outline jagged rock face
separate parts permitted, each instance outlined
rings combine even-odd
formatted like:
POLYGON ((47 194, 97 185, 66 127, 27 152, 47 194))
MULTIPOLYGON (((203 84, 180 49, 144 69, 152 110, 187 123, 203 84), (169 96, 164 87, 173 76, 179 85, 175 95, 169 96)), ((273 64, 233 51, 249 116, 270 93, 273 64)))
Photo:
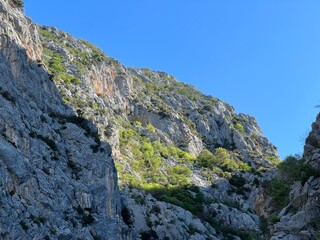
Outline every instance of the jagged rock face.
POLYGON ((189 212, 180 207, 164 202, 158 201, 150 195, 146 195, 142 192, 135 189, 127 191, 127 205, 132 211, 135 235, 137 239, 142 232, 146 239, 152 239, 152 236, 158 236, 159 239, 174 239, 181 240, 185 239, 202 240, 208 239, 217 240, 220 238, 214 236, 217 234, 215 229, 208 223, 200 221, 200 219, 196 218, 189 212))
MULTIPOLYGON (((306 183, 302 184, 300 182, 296 182, 291 188, 290 196, 290 202, 287 207, 282 210, 279 215, 280 219, 279 222, 274 225, 273 230, 273 235, 272 240, 285 239, 304 239, 309 240, 314 239, 318 239, 320 235, 320 220, 319 216, 320 212, 320 178, 315 176, 311 176, 306 183)), ((320 153, 320 115, 318 115, 315 122, 312 125, 312 129, 305 142, 303 159, 315 169, 319 170, 320 163, 319 159, 320 153)))
POLYGON ((312 124, 312 129, 309 135, 306 140, 304 148, 304 157, 308 163, 314 167, 314 168, 319 169, 320 165, 320 148, 319 150, 320 144, 320 114, 316 117, 316 121, 312 124))
POLYGON ((85 41, 77 39, 54 28, 41 26, 40 30, 44 51, 42 61, 49 70, 65 102, 81 115, 91 120, 97 125, 101 138, 110 142, 120 177, 119 179, 124 187, 123 196, 133 221, 126 222, 131 226, 133 239, 159 238, 168 239, 222 239, 227 237, 236 239, 261 235, 261 228, 256 200, 264 188, 258 184, 270 178, 266 172, 274 167, 274 162, 279 158, 275 148, 263 135, 254 118, 244 114, 236 114, 233 108, 220 100, 203 94, 191 86, 179 82, 166 73, 145 69, 127 68, 115 60, 106 56, 98 49, 85 41), (209 167, 199 164, 197 158, 205 149, 214 154, 218 148, 220 155, 215 158, 219 162, 221 169, 214 166, 209 167), (152 198, 147 192, 155 185, 170 195, 165 196, 154 193, 152 198), (159 213, 154 215, 149 212, 157 204, 159 213), (186 185, 193 185, 199 190, 189 189, 186 185), (134 198, 145 199, 142 205, 134 198), (186 203, 185 196, 193 204, 186 203), (202 209, 194 209, 192 204, 202 209), (191 223, 191 215, 196 226, 191 223), (178 197, 169 191, 177 192, 178 197), (224 164, 230 164, 231 169, 224 164))
MULTIPOLYGON (((225 103, 215 98, 204 95, 191 86, 182 84, 178 82, 166 73, 158 72, 151 72, 144 69, 137 69, 131 68, 130 71, 148 86, 158 86, 159 90, 158 95, 149 93, 149 98, 136 97, 134 103, 134 108, 133 117, 146 123, 150 122, 157 128, 163 131, 169 135, 176 145, 184 147, 189 152, 194 155, 198 155, 204 147, 212 150, 217 147, 224 146, 231 150, 238 149, 247 161, 255 164, 259 157, 259 162, 265 155, 274 155, 278 157, 273 145, 263 138, 262 133, 256 121, 253 117, 243 114, 237 115, 232 107, 225 103), (157 109, 162 101, 168 109, 157 109), (235 124, 241 125, 241 129, 234 129, 235 124), (171 95, 162 88, 172 90, 171 95), (157 103, 154 108, 150 107, 150 103, 157 103), (194 126, 190 125, 185 119, 189 120, 194 126)), ((137 89, 141 88, 136 86, 137 89)))
POLYGON ((127 68, 117 61, 108 57, 98 48, 83 40, 79 40, 54 28, 34 25, 19 9, 11 8, 5 0, 0 0, 0 75, 1 79, 0 98, 0 131, 0 183, 3 187, 0 200, 1 205, 0 233, 3 238, 17 238, 25 235, 29 238, 78 239, 203 239, 246 238, 261 239, 261 227, 257 203, 264 187, 259 184, 270 177, 268 172, 279 158, 275 148, 263 135, 254 118, 244 114, 236 114, 233 108, 220 100, 203 94, 190 85, 179 82, 166 73, 145 69, 127 68), (113 163, 112 155, 116 162, 123 188, 121 200, 117 184, 117 174, 113 163), (210 157, 206 160, 199 160, 203 154, 210 157), (121 214, 126 226, 120 218, 121 214))
POLYGON ((2 239, 72 239, 92 239, 100 237, 104 239, 121 239, 121 221, 119 217, 121 210, 120 196, 117 184, 117 174, 111 156, 111 147, 106 143, 102 142, 96 137, 97 129, 91 122, 75 115, 72 109, 64 104, 59 92, 54 84, 49 78, 48 73, 44 66, 37 60, 41 59, 42 49, 37 26, 18 9, 12 8, 5 0, 0 0, 0 148, 0 235, 2 239))
POLYGON ((1 20, 0 24, 1 46, 2 52, 5 52, 9 56, 13 54, 11 62, 15 62, 14 61, 15 50, 10 47, 14 46, 7 41, 11 40, 19 46, 23 46, 24 50, 29 58, 35 61, 41 59, 42 51, 42 47, 40 39, 37 33, 37 29, 36 25, 32 23, 30 19, 24 16, 23 12, 18 8, 12 8, 6 1, 2 1, 0 8, 0 14, 1 12, 0 20, 1 20), (6 38, 10 36, 10 39, 6 38))

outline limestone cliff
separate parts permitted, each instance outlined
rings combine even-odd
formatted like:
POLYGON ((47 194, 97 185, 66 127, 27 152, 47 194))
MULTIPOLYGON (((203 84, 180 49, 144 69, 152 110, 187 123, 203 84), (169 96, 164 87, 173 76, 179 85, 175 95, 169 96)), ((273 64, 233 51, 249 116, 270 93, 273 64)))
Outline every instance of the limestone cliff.
POLYGON ((36 25, 22 13, 20 9, 4 0, 0 0, 0 107, 0 125, 2 133, 0 137, 0 182, 1 186, 0 233, 2 238, 55 239, 267 239, 268 235, 261 218, 270 212, 264 197, 269 197, 265 188, 279 159, 276 149, 263 135, 255 119, 245 114, 237 114, 232 106, 211 96, 206 96, 191 86, 180 82, 167 73, 147 69, 127 68, 117 61, 105 55, 100 49, 84 40, 80 40, 55 28, 36 25), (117 172, 121 189, 118 189, 117 172))
MULTIPOLYGON (((258 213, 259 196, 265 192, 262 183, 271 178, 269 173, 278 161, 278 155, 275 148, 262 134, 254 118, 244 114, 236 114, 231 106, 218 99, 203 94, 191 86, 180 82, 167 73, 145 69, 127 68, 115 60, 105 55, 101 50, 87 42, 76 38, 52 27, 40 26, 44 51, 41 64, 45 65, 67 104, 71 105, 78 114, 91 120, 98 126, 100 137, 111 144, 119 176, 124 202, 129 211, 126 223, 131 227, 133 239, 207 239, 221 239, 228 237, 257 238, 263 231, 258 213)), ((91 145, 93 151, 98 151, 97 145, 91 145)))
POLYGON ((109 144, 100 141, 97 135, 97 128, 89 121, 76 116, 73 109, 64 104, 57 88, 51 80, 45 67, 40 62, 43 50, 37 26, 21 12, 19 8, 13 7, 6 1, 0 0, 0 151, 0 239, 96 239, 102 236, 106 239, 117 239, 121 238, 122 223, 119 217, 121 210, 120 196, 117 184, 117 175, 111 155, 111 149, 109 144), (99 151, 93 152, 89 147, 93 144, 99 144, 99 151))

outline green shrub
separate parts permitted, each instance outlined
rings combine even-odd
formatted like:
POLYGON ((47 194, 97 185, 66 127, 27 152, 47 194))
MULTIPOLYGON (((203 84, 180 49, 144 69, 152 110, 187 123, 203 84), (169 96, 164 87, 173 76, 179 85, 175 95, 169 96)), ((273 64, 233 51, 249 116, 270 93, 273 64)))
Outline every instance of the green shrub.
POLYGON ((77 177, 78 175, 82 170, 82 168, 76 163, 71 160, 68 160, 67 165, 72 171, 74 175, 75 174, 77 177))
POLYGON ((140 126, 141 128, 142 124, 140 121, 136 121, 135 120, 134 125, 139 126, 140 126))
POLYGON ((155 214, 156 215, 160 214, 161 212, 161 208, 157 205, 153 205, 150 210, 150 212, 155 214))
POLYGON ((204 167, 211 167, 217 165, 218 165, 218 161, 217 160, 211 152, 206 149, 205 149, 199 154, 201 155, 199 155, 197 160, 200 165, 204 167))
POLYGON ((45 29, 40 29, 40 31, 41 35, 49 39, 54 40, 55 39, 54 34, 49 31, 45 29))
POLYGON ((278 177, 273 178, 269 184, 268 191, 272 198, 279 208, 285 207, 289 202, 289 197, 290 187, 295 181, 299 181, 303 184, 312 176, 318 177, 319 173, 310 165, 303 160, 300 156, 296 155, 297 156, 289 156, 284 160, 278 164, 277 168, 279 172, 278 177))
POLYGON ((232 175, 232 176, 229 180, 230 184, 234 186, 239 188, 243 187, 246 183, 246 180, 241 176, 236 175, 232 175))
POLYGON ((280 161, 277 157, 268 155, 264 157, 270 162, 275 165, 277 165, 281 162, 280 161))
POLYGON ((261 229, 263 234, 267 234, 268 232, 268 221, 264 216, 260 216, 259 218, 261 229))
POLYGON ((198 162, 201 166, 206 167, 212 169, 217 166, 221 168, 223 171, 232 172, 236 170, 247 171, 252 171, 252 168, 246 163, 239 161, 233 160, 227 150, 223 148, 217 148, 214 153, 212 153, 206 149, 202 151, 198 157, 198 162))
POLYGON ((152 124, 148 124, 147 127, 147 128, 149 131, 149 132, 154 134, 155 132, 155 128, 152 124))
MULTIPOLYGON (((92 53, 91 56, 93 60, 94 63, 99 63, 103 61, 107 61, 108 59, 108 58, 99 48, 85 40, 81 39, 83 40, 80 40, 84 45, 90 49, 91 49, 92 53)), ((81 56, 84 58, 88 58, 89 56, 87 55, 85 56, 81 56)))
POLYGON ((275 178, 271 180, 269 185, 268 187, 268 191, 270 195, 276 203, 277 207, 282 208, 286 206, 289 202, 289 196, 290 188, 290 184, 282 179, 276 178, 275 178))
POLYGON ((276 214, 271 214, 268 219, 272 224, 274 224, 278 222, 279 222, 280 219, 279 218, 276 214))
POLYGON ((240 122, 236 122, 236 124, 234 126, 236 130, 242 133, 244 133, 245 132, 244 127, 240 122))
POLYGON ((191 212, 196 215, 200 214, 202 211, 202 205, 204 202, 204 197, 202 193, 197 189, 189 187, 183 187, 185 188, 177 187, 173 187, 167 188, 160 186, 159 187, 149 188, 147 191, 151 193, 155 198, 161 201, 165 201, 170 203, 181 207, 191 212), (189 192, 193 191, 191 190, 196 191, 198 192, 194 195, 189 192))
POLYGON ((167 173, 169 176, 169 183, 173 185, 183 186, 188 185, 190 181, 189 178, 191 176, 192 172, 189 168, 184 165, 174 165, 176 166, 166 168, 167 173))
POLYGON ((291 184, 295 181, 301 181, 303 185, 311 176, 318 176, 319 174, 316 170, 311 167, 311 166, 298 156, 294 156, 289 156, 277 166, 277 167, 281 174, 281 177, 291 184))
POLYGON ((47 136, 43 136, 39 134, 36 133, 36 132, 32 132, 28 135, 30 135, 30 137, 35 138, 37 138, 41 140, 47 144, 52 150, 53 151, 57 151, 58 149, 56 143, 55 144, 54 140, 51 139, 47 136))
POLYGON ((123 183, 129 184, 133 184, 140 186, 146 186, 150 184, 158 184, 165 186, 168 184, 179 186, 183 186, 188 184, 191 171, 188 167, 180 164, 174 167, 164 168, 165 159, 169 158, 173 158, 182 163, 193 163, 194 157, 178 148, 173 146, 164 146, 161 142, 157 141, 152 142, 149 138, 143 136, 133 128, 131 126, 125 130, 120 130, 119 133, 120 148, 124 155, 128 149, 133 155, 127 158, 132 168, 141 178, 133 177, 137 174, 131 177, 120 172, 123 183), (162 171, 161 168, 168 171, 166 176, 162 171))

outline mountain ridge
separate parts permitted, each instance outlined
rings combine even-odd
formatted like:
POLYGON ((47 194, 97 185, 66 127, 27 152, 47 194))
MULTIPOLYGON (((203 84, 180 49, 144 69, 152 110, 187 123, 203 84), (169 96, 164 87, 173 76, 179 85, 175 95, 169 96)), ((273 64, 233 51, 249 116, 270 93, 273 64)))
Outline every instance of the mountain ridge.
MULTIPOLYGON (((156 199, 182 206, 195 214, 203 207, 201 203, 196 204, 198 199, 190 193, 189 183, 202 186, 201 190, 194 190, 193 194, 211 196, 211 201, 218 202, 213 208, 224 206, 221 202, 237 203, 241 198, 237 194, 229 198, 225 193, 233 188, 225 178, 231 178, 234 172, 240 174, 238 180, 243 179, 241 171, 249 171, 272 168, 278 157, 274 147, 263 137, 255 119, 244 114, 236 115, 232 107, 213 97, 204 95, 192 87, 177 81, 167 73, 146 69, 126 68, 113 59, 100 57, 103 61, 96 61, 96 56, 100 56, 100 50, 84 41, 78 40, 50 27, 42 27, 44 49, 50 49, 47 65, 52 68, 51 72, 56 74, 58 88, 69 104, 76 109, 81 109, 83 115, 95 122, 100 130, 100 137, 111 143, 121 185, 125 187, 125 198, 132 195, 128 200, 131 209, 139 208, 136 203, 141 198, 149 199, 141 190, 151 193, 156 199), (223 186, 215 196, 207 192, 212 192, 211 183, 215 179, 223 186), (179 193, 198 207, 193 208, 187 203, 171 196, 179 193), (72 72, 72 76, 80 76, 79 81, 69 81, 63 76, 72 72), (202 163, 196 162, 204 149, 212 150, 204 153, 202 163), (77 49, 73 48, 69 50, 67 46, 83 45, 77 49), (134 194, 130 193, 132 187, 138 190, 134 194), (58 64, 63 72, 56 72, 58 64), (81 53, 80 48, 89 54, 81 53), (90 63, 83 67, 83 62, 90 63), (215 198, 222 193, 223 197, 215 198), (61 59, 55 60, 50 63, 50 59, 61 59), (81 70, 85 75, 78 74, 81 70), (83 90, 82 85, 88 87, 83 90)), ((143 233, 149 235, 153 231, 161 237, 184 238, 187 231, 181 235, 177 234, 181 229, 175 231, 174 236, 166 228, 161 234, 154 224, 146 224, 149 212, 153 209, 152 198, 144 204, 149 211, 135 212, 135 223, 144 220, 144 228, 132 227, 136 238, 143 233)), ((259 220, 257 216, 250 224, 245 225, 252 231, 259 231, 259 220)), ((168 210, 169 206, 158 203, 160 213, 168 210)), ((221 214, 220 221, 226 221, 228 207, 221 214)), ((255 178, 245 173, 252 185, 255 178)), ((251 203, 245 207, 254 209, 252 195, 251 203)), ((237 214, 248 214, 243 212, 232 213, 234 219, 237 214)), ((238 231, 242 232, 246 228, 243 224, 238 231)), ((199 229, 213 229, 199 225, 199 229)), ((181 225, 190 225, 190 220, 187 224, 182 221, 181 225)), ((251 221, 252 216, 248 215, 247 221, 251 221)), ((246 181, 238 186, 246 185, 246 181)), ((233 227, 238 228, 234 222, 233 227)), ((249 235, 252 233, 241 233, 249 235)))
MULTIPOLYGON (((107 56, 97 47, 84 40, 80 40, 55 28, 37 25, 23 15, 21 8, 0 0, 0 21, 1 94, 0 98, 2 134, 0 138, 0 181, 5 187, 1 197, 2 211, 0 221, 0 233, 3 238, 17 238, 24 235, 28 239, 74 239, 79 238, 94 239, 305 239, 315 235, 311 230, 301 234, 285 224, 286 219, 296 216, 284 209, 280 211, 269 185, 280 172, 275 168, 280 159, 275 147, 263 135, 254 117, 244 114, 237 114, 232 106, 214 97, 205 95, 193 87, 178 81, 168 73, 142 68, 127 68, 118 61, 107 56), (10 217, 10 224, 6 222, 4 216, 10 217), (280 217, 275 223, 272 215, 280 217)), ((308 175, 308 181, 292 187, 289 204, 303 209, 297 216, 315 209, 311 197, 312 207, 305 209, 300 193, 314 187, 318 178, 308 175)), ((304 150, 315 157, 306 157, 306 163, 313 163, 317 155, 318 130, 316 122, 304 150)), ((314 220, 310 217, 298 225, 304 227, 314 220)))

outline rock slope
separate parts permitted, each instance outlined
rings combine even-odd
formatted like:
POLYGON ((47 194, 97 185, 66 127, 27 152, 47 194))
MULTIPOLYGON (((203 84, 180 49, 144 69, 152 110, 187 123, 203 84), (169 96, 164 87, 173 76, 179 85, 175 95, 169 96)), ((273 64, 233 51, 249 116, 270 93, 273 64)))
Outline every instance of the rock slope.
MULTIPOLYGON (((251 239, 260 237, 263 230, 257 213, 262 211, 264 199, 258 198, 265 192, 261 183, 270 179, 268 171, 273 169, 279 158, 275 148, 262 134, 254 118, 244 114, 236 114, 231 106, 213 97, 204 95, 193 87, 178 81, 167 73, 146 69, 128 68, 103 53, 98 48, 83 40, 76 39, 70 35, 51 27, 40 26, 41 38, 44 50, 41 64, 45 65, 67 104, 71 105, 78 115, 90 119, 98 126, 100 137, 111 144, 118 171, 120 184, 122 188, 123 200, 128 210, 126 222, 131 228, 133 239, 217 239, 241 237, 251 239)), ((99 151, 93 144, 92 151, 99 151)))
POLYGON ((293 239, 302 240, 320 239, 320 220, 319 216, 320 210, 320 178, 319 171, 320 163, 319 159, 320 153, 320 115, 318 115, 316 120, 312 125, 312 129, 306 140, 304 149, 303 160, 312 170, 311 174, 306 175, 305 181, 296 181, 290 188, 289 201, 287 205, 278 215, 279 221, 273 227, 273 235, 272 240, 287 239, 285 240, 293 239))
POLYGON ((64 104, 60 94, 55 85, 50 79, 46 68, 39 63, 41 58, 43 49, 41 43, 38 28, 30 19, 26 18, 19 8, 13 7, 6 1, 0 0, 0 148, 0 239, 97 239, 103 235, 105 239, 120 239, 123 229, 119 216, 121 212, 121 203, 119 191, 117 184, 117 175, 111 155, 111 148, 107 143, 101 142, 97 136, 97 128, 89 121, 76 116, 73 109, 64 104), (89 147, 94 144, 99 144, 99 151, 95 152, 89 147))
POLYGON ((24 235, 28 239, 246 239, 268 239, 268 230, 262 220, 270 214, 269 198, 266 185, 273 175, 273 170, 279 159, 276 149, 263 135, 254 118, 244 114, 237 114, 231 106, 216 98, 202 94, 192 86, 180 82, 167 73, 147 69, 127 68, 116 60, 107 56, 98 48, 84 40, 80 40, 53 27, 39 26, 23 15, 20 9, 4 0, 0 0, 0 72, 1 76, 0 117, 2 134, 0 138, 0 164, 1 204, 0 233, 2 238, 17 238, 24 235), (121 190, 118 189, 117 172, 121 190))

